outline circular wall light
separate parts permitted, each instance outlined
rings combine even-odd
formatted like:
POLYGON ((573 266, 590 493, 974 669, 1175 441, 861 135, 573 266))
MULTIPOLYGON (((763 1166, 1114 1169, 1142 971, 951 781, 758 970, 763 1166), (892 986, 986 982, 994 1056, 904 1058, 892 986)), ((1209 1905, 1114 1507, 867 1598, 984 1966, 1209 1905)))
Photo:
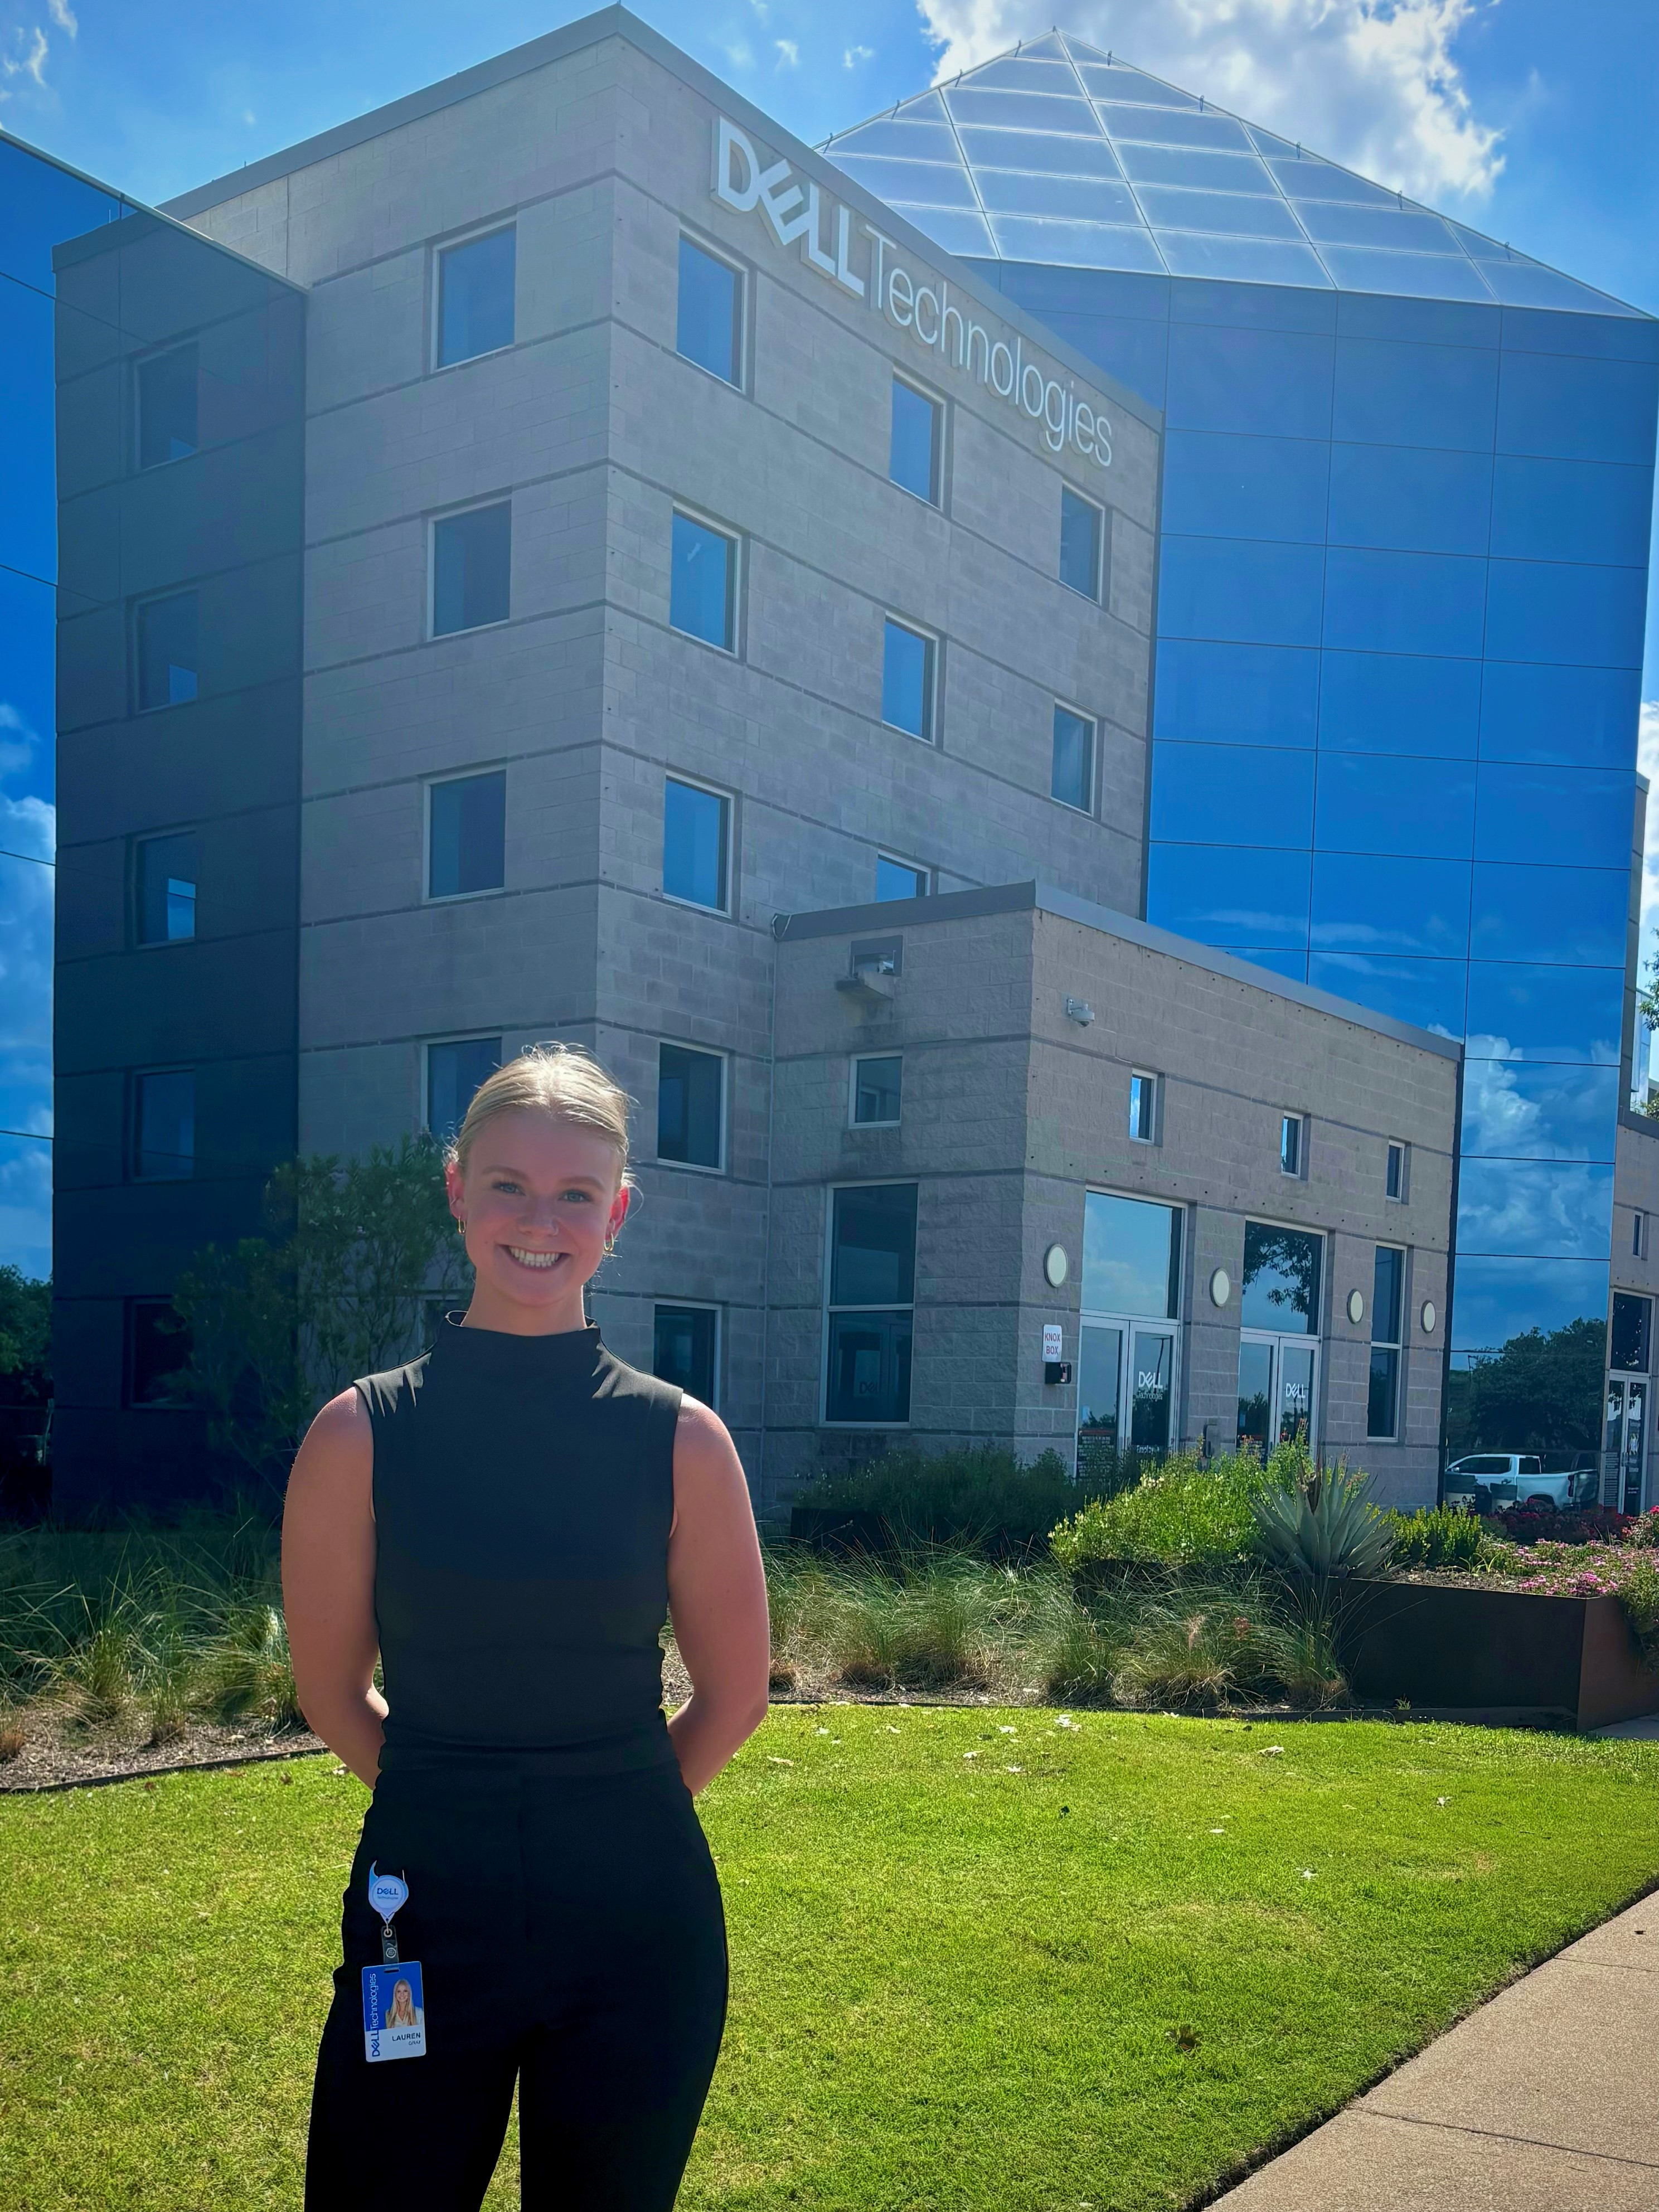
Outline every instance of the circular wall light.
POLYGON ((1432 1334, 1436 1326, 1437 1314, 1436 1308, 1432 1301, 1425 1301, 1421 1308, 1420 1319, 1422 1328, 1425 1334, 1432 1334))
POLYGON ((1069 1273, 1069 1257, 1063 1245, 1057 1243, 1048 1246, 1043 1259, 1043 1270, 1046 1280, 1051 1287, 1059 1288, 1066 1281, 1069 1273))
POLYGON ((1218 1267, 1212 1273, 1209 1285, 1209 1292, 1212 1304, 1218 1308, 1224 1307, 1228 1302, 1231 1289, 1231 1279, 1225 1269, 1218 1267))
POLYGON ((1347 1315, 1351 1323, 1357 1325, 1362 1322, 1364 1315, 1364 1301, 1363 1293, 1356 1287, 1350 1291, 1346 1304, 1347 1315))

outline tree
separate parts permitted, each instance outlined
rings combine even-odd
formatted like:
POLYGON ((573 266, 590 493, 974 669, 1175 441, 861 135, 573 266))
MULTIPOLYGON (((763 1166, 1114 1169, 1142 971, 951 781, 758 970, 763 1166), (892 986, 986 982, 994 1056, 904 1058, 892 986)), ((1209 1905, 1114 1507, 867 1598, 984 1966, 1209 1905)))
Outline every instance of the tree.
POLYGON ((433 1302, 462 1294, 469 1273, 444 1197, 440 1148, 422 1135, 350 1161, 318 1155, 286 1163, 273 1175, 265 1194, 270 1234, 203 1250, 179 1283, 172 1303, 191 1350, 169 1393, 173 1401, 204 1410, 211 1444, 258 1480, 282 1480, 314 1410, 356 1376, 394 1365, 416 1350, 433 1302))
POLYGON ((0 1376, 15 1379, 8 1395, 21 1394, 44 1401, 51 1392, 51 1281, 27 1278, 14 1264, 0 1265, 0 1376))
MULTIPOLYGON (((1645 981, 1640 987, 1638 998, 1638 1017, 1650 1032, 1659 1030, 1659 932, 1656 932, 1656 948, 1648 963, 1645 981)), ((1648 1116, 1659 1118, 1659 1085, 1653 1085, 1649 1089, 1640 1110, 1648 1116)))
POLYGON ((1600 1320, 1585 1317, 1545 1334, 1536 1328, 1509 1339, 1498 1351, 1474 1358, 1467 1370, 1453 1372, 1448 1407, 1448 1436, 1452 1457, 1478 1449, 1527 1453, 1594 1451, 1600 1446, 1606 1354, 1606 1325, 1600 1320))

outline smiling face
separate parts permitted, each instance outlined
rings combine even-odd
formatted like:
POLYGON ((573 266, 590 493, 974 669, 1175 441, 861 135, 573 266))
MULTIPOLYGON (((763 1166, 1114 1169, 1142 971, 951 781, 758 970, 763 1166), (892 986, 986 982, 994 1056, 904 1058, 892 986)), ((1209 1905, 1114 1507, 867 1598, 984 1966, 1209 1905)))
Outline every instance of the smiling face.
POLYGON ((619 1188, 621 1164, 616 1147, 603 1135, 532 1109, 495 1115, 477 1133, 465 1170, 453 1162, 445 1171, 450 1210, 461 1226, 477 1279, 468 1319, 475 1326, 514 1334, 548 1334, 586 1326, 583 1288, 601 1261, 606 1237, 622 1225, 629 1194, 619 1188))

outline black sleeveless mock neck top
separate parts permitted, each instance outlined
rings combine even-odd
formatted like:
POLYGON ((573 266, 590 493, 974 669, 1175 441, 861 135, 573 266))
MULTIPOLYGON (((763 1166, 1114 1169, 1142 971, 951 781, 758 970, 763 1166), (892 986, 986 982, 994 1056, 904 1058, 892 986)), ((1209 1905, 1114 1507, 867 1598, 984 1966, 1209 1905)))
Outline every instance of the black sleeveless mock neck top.
POLYGON ((661 1705, 661 1630, 667 1610, 666 1546, 673 1509, 673 1446, 682 1392, 616 1360, 594 1328, 527 1338, 446 1322, 432 1351, 410 1365, 356 1382, 372 1421, 377 1553, 374 1598, 388 1717, 381 1769, 497 1761, 570 1775, 604 1774, 675 1762, 661 1705))

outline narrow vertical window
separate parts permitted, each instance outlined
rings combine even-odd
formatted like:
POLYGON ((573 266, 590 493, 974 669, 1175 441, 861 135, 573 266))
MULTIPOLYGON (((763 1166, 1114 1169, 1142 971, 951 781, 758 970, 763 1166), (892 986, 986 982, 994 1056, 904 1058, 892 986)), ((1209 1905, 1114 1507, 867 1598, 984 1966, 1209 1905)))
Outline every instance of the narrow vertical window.
POLYGON ((187 1180, 193 1176, 195 1154, 195 1078, 193 1069, 176 1069, 138 1073, 134 1079, 131 1171, 135 1180, 187 1180))
POLYGON ((1154 1073, 1133 1071, 1130 1078, 1129 1116, 1128 1133, 1133 1141, 1152 1144, 1157 1141, 1157 1115, 1158 1079, 1154 1073))
POLYGON ((726 382, 738 387, 742 381, 743 281, 737 269, 682 236, 679 242, 676 347, 679 354, 726 382))
POLYGON ((432 634, 439 637, 507 620, 510 613, 511 505, 504 501, 439 519, 433 525, 432 634))
POLYGON ((140 603, 135 616, 136 687, 137 708, 142 713, 195 701, 198 691, 198 593, 192 589, 140 603))
POLYGON ((1648 1237, 1647 1215, 1638 1211, 1632 1215, 1632 1257, 1646 1258, 1648 1237))
POLYGON ((428 896, 435 900, 465 896, 504 887, 506 771, 497 770, 477 775, 452 779, 428 787, 428 896))
POLYGON ((1402 1144, 1390 1143, 1387 1148, 1385 1194, 1389 1200, 1403 1200, 1406 1194, 1406 1148, 1402 1144))
POLYGON ((136 368, 137 466, 143 471, 195 454, 198 442, 198 348, 194 341, 142 360, 136 368))
POLYGON ((829 1275, 825 1418, 829 1423, 900 1425, 909 1420, 918 1187, 913 1183, 836 1189, 832 1192, 829 1275))
POLYGON ((441 368, 512 345, 514 337, 515 230, 511 226, 441 250, 438 256, 436 364, 441 368))
POLYGON ((657 1304, 653 1313, 653 1374, 712 1407, 716 1404, 718 1358, 719 1315, 714 1308, 657 1304))
POLYGON ((1391 1439, 1397 1434, 1402 1318, 1404 1305, 1404 1251, 1396 1248, 1380 1246, 1376 1249, 1371 1322, 1371 1343, 1368 1398, 1367 1435, 1371 1439, 1391 1439))
POLYGON ((933 742, 936 652, 934 639, 889 617, 884 623, 882 718, 885 723, 927 742, 933 742))
POLYGON ((665 1042, 659 1046, 656 1156, 660 1159, 719 1171, 724 1164, 726 1060, 723 1055, 665 1042))
POLYGON ((857 1127, 896 1126, 901 1119, 902 1086, 902 1055, 873 1055, 855 1058, 852 1064, 852 1123, 857 1127))
POLYGON ((912 899, 929 896, 932 874, 927 868, 885 854, 878 854, 877 860, 875 898, 879 902, 912 899))
POLYGON ((501 1063, 501 1037, 489 1036, 432 1043, 427 1047, 426 1127, 434 1136, 447 1141, 457 1132, 477 1090, 501 1063))
POLYGON ((191 940, 196 936, 198 870, 197 840, 193 834, 183 833, 143 840, 137 848, 135 891, 137 942, 147 945, 191 940))
POLYGON ((730 799, 669 775, 665 783, 663 889, 669 896, 715 911, 726 912, 729 901, 730 799))
POLYGON ((1097 603, 1101 596, 1104 517, 1102 509, 1062 485, 1059 573, 1060 582, 1097 603))
POLYGON ((1281 1170, 1287 1176, 1300 1177, 1303 1174, 1305 1149, 1304 1116, 1286 1114, 1281 1119, 1280 1154, 1281 1170))
POLYGON ((737 547, 732 538, 678 511, 672 515, 669 623, 673 629, 729 653, 734 649, 737 547))
POLYGON ((942 410, 939 404, 902 379, 892 380, 890 450, 890 480, 927 504, 939 504, 941 477, 942 410))
POLYGON ((1086 813, 1091 811, 1093 803, 1093 773, 1096 726, 1092 720, 1057 704, 1054 708, 1051 794, 1054 799, 1086 813))

